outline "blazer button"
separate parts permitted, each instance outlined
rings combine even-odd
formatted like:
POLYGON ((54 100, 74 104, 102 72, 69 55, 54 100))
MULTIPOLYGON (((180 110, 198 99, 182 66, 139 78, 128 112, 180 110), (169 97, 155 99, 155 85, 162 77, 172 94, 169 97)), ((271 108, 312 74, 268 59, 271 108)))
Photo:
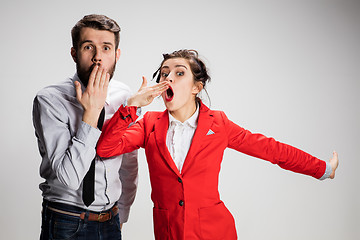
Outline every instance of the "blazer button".
POLYGON ((182 200, 180 200, 179 203, 180 206, 183 206, 184 205, 184 201, 182 200))
POLYGON ((182 183, 182 180, 179 176, 178 178, 178 182, 181 183, 182 183))

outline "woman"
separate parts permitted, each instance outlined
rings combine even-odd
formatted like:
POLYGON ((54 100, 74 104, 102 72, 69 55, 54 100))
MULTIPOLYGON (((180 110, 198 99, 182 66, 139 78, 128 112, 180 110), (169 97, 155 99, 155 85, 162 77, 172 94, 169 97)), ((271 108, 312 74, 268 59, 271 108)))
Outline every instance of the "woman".
POLYGON ((337 154, 334 152, 332 159, 327 163, 291 146, 276 141, 272 138, 268 138, 260 134, 253 134, 230 121, 223 112, 210 110, 197 98, 197 94, 204 88, 209 79, 205 65, 198 57, 197 51, 191 50, 181 50, 165 55, 159 69, 158 84, 148 88, 144 77, 142 86, 138 92, 128 100, 127 106, 121 106, 118 111, 104 128, 98 143, 97 152, 101 157, 109 157, 132 151, 141 147, 145 148, 149 170, 152 189, 151 197, 154 204, 153 214, 155 239, 237 239, 234 220, 231 214, 220 199, 218 189, 218 178, 224 150, 228 147, 252 156, 267 160, 285 169, 323 179, 328 177, 333 178, 338 164, 337 154), (142 119, 129 127, 129 124, 137 119, 137 108, 148 105, 160 93, 165 103, 166 111, 162 112, 147 112, 142 119))

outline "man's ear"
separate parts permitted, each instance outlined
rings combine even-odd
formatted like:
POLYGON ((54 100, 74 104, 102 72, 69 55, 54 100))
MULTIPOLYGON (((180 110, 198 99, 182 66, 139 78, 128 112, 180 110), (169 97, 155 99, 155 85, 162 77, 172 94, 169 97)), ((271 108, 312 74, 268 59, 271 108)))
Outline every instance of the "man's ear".
POLYGON ((119 47, 116 51, 116 63, 119 59, 121 54, 121 51, 119 47))
POLYGON ((73 59, 73 60, 76 64, 77 60, 77 53, 74 47, 72 47, 71 50, 71 55, 73 59))
POLYGON ((199 81, 198 81, 194 84, 192 93, 196 95, 197 94, 203 89, 203 83, 199 81))

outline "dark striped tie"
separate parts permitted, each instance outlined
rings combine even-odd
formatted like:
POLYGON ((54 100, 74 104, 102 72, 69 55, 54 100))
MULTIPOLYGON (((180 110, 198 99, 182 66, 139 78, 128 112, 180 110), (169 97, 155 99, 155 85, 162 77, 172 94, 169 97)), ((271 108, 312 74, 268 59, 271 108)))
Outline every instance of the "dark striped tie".
MULTIPOLYGON (((88 171, 83 180, 83 193, 82 198, 85 205, 88 206, 94 201, 95 197, 94 193, 95 183, 95 161, 96 155, 95 157, 92 161, 91 165, 88 171)), ((101 131, 104 122, 105 112, 104 107, 101 112, 99 117, 97 126, 101 131)))

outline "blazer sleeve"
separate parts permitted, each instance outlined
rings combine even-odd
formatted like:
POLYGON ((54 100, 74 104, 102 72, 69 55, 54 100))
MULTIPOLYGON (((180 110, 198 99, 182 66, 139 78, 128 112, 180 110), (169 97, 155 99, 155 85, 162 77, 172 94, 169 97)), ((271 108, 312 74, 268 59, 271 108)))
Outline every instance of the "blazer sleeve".
POLYGON ((137 118, 136 112, 137 108, 135 107, 125 107, 121 105, 117 112, 113 116, 103 128, 103 130, 98 142, 97 147, 97 154, 101 157, 107 158, 131 152, 139 148, 144 146, 144 142, 145 136, 143 119, 135 123, 130 126, 137 118))
POLYGON ((252 133, 229 120, 223 112, 221 112, 227 132, 228 140, 228 147, 254 157, 269 161, 272 163, 277 165, 284 169, 311 176, 318 179, 324 175, 326 168, 326 162, 319 159, 299 149, 284 143, 279 142, 272 138, 267 137, 261 134, 252 133))

